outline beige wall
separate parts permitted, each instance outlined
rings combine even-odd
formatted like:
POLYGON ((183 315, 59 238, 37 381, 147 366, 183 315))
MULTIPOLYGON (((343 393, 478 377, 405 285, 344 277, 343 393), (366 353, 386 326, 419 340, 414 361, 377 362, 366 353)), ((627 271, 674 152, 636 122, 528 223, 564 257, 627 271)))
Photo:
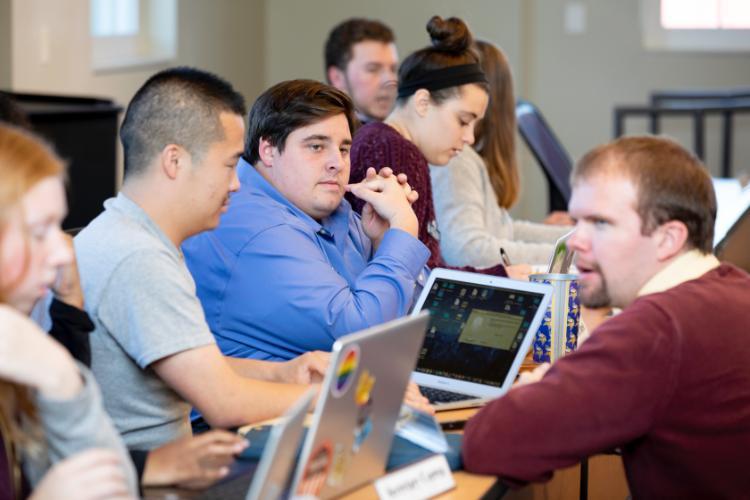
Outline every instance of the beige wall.
MULTIPOLYGON (((228 79, 251 102, 263 89, 262 69, 264 65, 264 0, 178 0, 178 47, 176 59, 170 63, 113 71, 94 72, 90 66, 90 45, 88 33, 88 0, 13 0, 12 19, 13 25, 11 41, 10 87, 13 91, 75 95, 99 96, 113 99, 125 108, 134 93, 152 73, 170 65, 191 65, 212 71, 228 79), (49 43, 44 47, 45 36, 49 43)), ((0 58, 3 43, 0 39, 0 58)), ((122 164, 118 160, 118 171, 122 164)))
MULTIPOLYGON (((649 52, 642 48, 638 2, 634 0, 588 0, 579 2, 585 6, 588 20, 586 32, 580 35, 565 35, 562 18, 566 0, 528 0, 530 7, 529 23, 524 25, 529 39, 533 41, 532 55, 529 65, 527 97, 536 102, 574 159, 596 144, 609 140, 612 136, 612 113, 615 105, 645 103, 651 90, 684 89, 750 87, 750 53, 720 54, 669 52, 649 52)), ((736 121, 735 166, 750 168, 750 116, 746 115, 736 121)), ((719 159, 719 122, 711 119, 709 126, 707 162, 714 172, 718 172, 719 159)), ((689 148, 692 144, 690 122, 683 119, 670 119, 665 123, 664 132, 674 136, 689 148)), ((645 133, 645 120, 628 122, 627 133, 645 133)))
MULTIPOLYGON (((167 65, 152 66, 114 71, 95 72, 90 68, 88 26, 88 0, 13 0, 13 13, 11 85, 17 91, 91 95, 111 97, 124 106, 147 77, 167 65), (45 29, 50 43, 44 48, 45 29), (46 50, 47 60, 42 60, 46 50)), ((257 68, 263 68, 263 0, 238 1, 234 0, 179 0, 178 51, 176 60, 170 64, 190 64, 214 71, 229 79, 250 98, 262 89, 262 80, 258 75, 257 68)))
MULTIPOLYGON (((394 28, 401 57, 429 42, 424 27, 431 14, 456 15, 465 18, 477 36, 499 44, 508 54, 515 74, 517 94, 538 104, 574 159, 591 147, 612 137, 612 108, 619 103, 644 103, 650 90, 750 86, 750 56, 746 54, 699 54, 645 51, 641 46, 638 0, 576 0, 587 12, 586 32, 577 36, 564 33, 563 8, 574 0, 377 0, 179 0, 179 39, 177 63, 195 65, 215 71, 231 80, 250 102, 268 85, 288 78, 323 78, 322 49, 330 27, 352 15, 380 18, 394 28)), ((12 90, 110 96, 124 105, 144 79, 158 68, 152 67, 120 72, 94 73, 88 68, 87 0, 0 0, 0 68, 11 68, 0 73, 0 85, 9 80, 12 90), (40 62, 40 32, 46 26, 51 43, 48 63, 40 62), (5 27, 10 9, 13 22, 12 38, 5 27), (13 57, 10 66, 1 63, 8 53, 13 57)), ((521 145, 523 194, 514 214, 538 220, 546 208, 546 185, 539 171, 521 145)), ((750 115, 737 119, 735 163, 750 166, 750 115)), ((718 161, 718 121, 709 121, 708 162, 716 172, 718 161)), ((664 129, 689 146, 691 129, 685 120, 669 120, 664 129)), ((643 123, 631 122, 628 132, 644 131, 643 123)))
POLYGON ((11 17, 10 12, 11 4, 11 0, 0 0, 0 89, 10 89, 10 70, 11 60, 10 56, 11 50, 11 17))
POLYGON ((323 46, 329 30, 339 22, 353 16, 370 17, 382 20, 395 31, 400 58, 430 43, 424 26, 432 15, 439 14, 445 17, 456 15, 466 20, 476 35, 501 45, 507 52, 512 62, 518 62, 520 28, 517 21, 521 0, 465 0, 461 2, 446 0, 414 1, 330 0, 313 1, 285 0, 268 0, 267 5, 266 84, 271 84, 287 79, 304 77, 320 79, 324 78, 323 63, 323 46))

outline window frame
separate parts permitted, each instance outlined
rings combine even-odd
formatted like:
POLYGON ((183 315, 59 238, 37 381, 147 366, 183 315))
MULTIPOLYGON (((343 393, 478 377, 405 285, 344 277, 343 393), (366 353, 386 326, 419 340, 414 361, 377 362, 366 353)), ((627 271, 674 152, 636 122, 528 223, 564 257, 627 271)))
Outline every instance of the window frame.
POLYGON ((661 0, 641 0, 641 19, 644 47, 648 50, 686 51, 697 52, 750 52, 750 29, 666 29, 661 26, 661 0))

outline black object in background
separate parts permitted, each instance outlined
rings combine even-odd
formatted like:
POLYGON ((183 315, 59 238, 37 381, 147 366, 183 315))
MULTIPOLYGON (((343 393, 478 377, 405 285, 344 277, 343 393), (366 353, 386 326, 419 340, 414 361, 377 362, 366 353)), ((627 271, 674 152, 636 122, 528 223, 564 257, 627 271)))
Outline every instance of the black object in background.
POLYGON ((118 115, 123 109, 110 100, 106 99, 18 93, 7 93, 27 115, 34 131, 52 143, 60 156, 68 162, 68 195, 69 213, 63 224, 64 229, 84 227, 103 210, 102 202, 115 194, 116 178, 116 154, 118 115))

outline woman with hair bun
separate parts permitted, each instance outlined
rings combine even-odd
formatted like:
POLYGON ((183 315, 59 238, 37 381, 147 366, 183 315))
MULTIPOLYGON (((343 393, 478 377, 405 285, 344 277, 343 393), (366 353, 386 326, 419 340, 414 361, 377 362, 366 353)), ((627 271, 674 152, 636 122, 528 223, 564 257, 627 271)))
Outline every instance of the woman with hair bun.
MULTIPOLYGON (((426 26, 433 44, 413 53, 404 60, 399 69, 398 97, 395 108, 383 123, 371 123, 362 127, 355 135, 351 152, 351 182, 358 182, 367 177, 368 168, 390 167, 396 173, 406 173, 410 185, 420 194, 413 207, 419 221, 419 238, 432 252, 427 265, 431 268, 447 267, 440 252, 439 236, 430 184, 429 164, 444 165, 461 152, 465 145, 473 145, 475 123, 483 117, 489 100, 487 79, 479 64, 478 56, 472 48, 473 38, 466 24, 459 18, 444 19, 434 15, 426 26)), ((479 272, 506 275, 499 253, 494 267, 479 272)), ((362 212, 364 206, 361 201, 349 198, 356 211, 362 212)), ((529 273, 525 267, 521 269, 510 269, 512 275, 518 276, 529 273)))
POLYGON ((572 228, 570 218, 559 212, 553 213, 544 224, 513 220, 508 211, 518 198, 520 186, 516 156, 515 139, 516 131, 515 104, 511 71, 505 54, 493 44, 477 40, 475 47, 480 57, 480 64, 489 81, 490 100, 486 116, 476 124, 474 147, 467 147, 445 166, 431 166, 430 170, 437 220, 441 229, 440 247, 445 260, 451 265, 487 266, 496 263, 501 247, 511 261, 537 265, 547 263, 553 251, 554 242, 572 228))

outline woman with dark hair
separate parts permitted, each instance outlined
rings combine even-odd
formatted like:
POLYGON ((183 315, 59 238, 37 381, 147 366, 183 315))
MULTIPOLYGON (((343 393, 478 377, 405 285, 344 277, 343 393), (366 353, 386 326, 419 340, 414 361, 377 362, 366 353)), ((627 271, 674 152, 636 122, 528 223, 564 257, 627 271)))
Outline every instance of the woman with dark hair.
MULTIPOLYGON (((474 144, 474 128, 477 121, 484 116, 489 98, 487 78, 478 63, 479 59, 472 47, 472 35, 464 22, 457 18, 444 19, 434 15, 426 25, 433 45, 414 52, 404 60, 399 70, 398 98, 395 108, 383 123, 373 123, 363 126, 354 137, 351 153, 351 182, 358 182, 366 177, 368 168, 391 167, 395 173, 406 173, 410 186, 420 194, 413 207, 419 221, 419 238, 431 251, 428 267, 446 267, 440 251, 439 236, 431 190, 429 164, 445 165, 467 145, 474 144)), ((492 274, 505 275, 499 253, 493 268, 480 271, 492 274)), ((349 201, 360 212, 364 204, 350 196, 349 201)), ((527 274, 527 269, 521 269, 521 274, 527 274)))
MULTIPOLYGON (((515 145, 516 124, 512 77, 506 56, 499 48, 487 42, 477 41, 475 47, 480 56, 480 64, 489 81, 490 99, 487 114, 476 123, 474 147, 467 147, 444 167, 431 165, 430 170, 437 219, 441 232, 440 247, 446 262, 452 265, 487 266, 497 262, 501 247, 513 262, 532 264, 544 264, 550 259, 555 241, 573 227, 512 220, 508 211, 517 200, 520 188, 515 145)), ((560 221, 569 223, 567 218, 556 212, 546 222, 560 221)))

